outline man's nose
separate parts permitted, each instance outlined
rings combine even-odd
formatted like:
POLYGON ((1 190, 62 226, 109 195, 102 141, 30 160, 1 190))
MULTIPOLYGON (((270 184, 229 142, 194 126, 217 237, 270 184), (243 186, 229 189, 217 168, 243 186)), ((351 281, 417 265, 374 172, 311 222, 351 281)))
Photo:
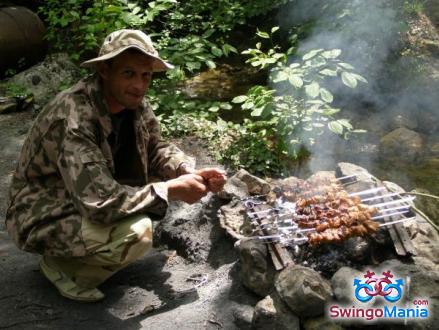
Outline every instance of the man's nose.
POLYGON ((148 87, 149 83, 149 81, 150 80, 146 79, 140 75, 136 75, 135 79, 134 80, 134 84, 133 84, 136 89, 140 90, 144 90, 148 87))

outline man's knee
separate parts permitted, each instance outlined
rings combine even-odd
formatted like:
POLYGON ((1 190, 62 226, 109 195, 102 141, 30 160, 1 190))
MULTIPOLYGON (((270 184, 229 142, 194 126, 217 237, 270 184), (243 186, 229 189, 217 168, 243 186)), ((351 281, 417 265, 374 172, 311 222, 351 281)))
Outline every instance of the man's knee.
POLYGON ((152 223, 149 217, 143 215, 139 215, 131 218, 125 222, 119 230, 115 230, 116 237, 122 234, 123 238, 123 244, 121 255, 121 264, 129 264, 142 257, 152 246, 152 223), (120 231, 125 231, 124 233, 120 233, 120 231))
POLYGON ((85 242, 91 242, 95 244, 90 245, 90 254, 87 263, 93 263, 98 262, 102 265, 126 265, 136 260, 144 255, 152 246, 152 223, 149 217, 142 215, 134 215, 123 219, 117 223, 111 226, 109 232, 107 227, 95 225, 89 226, 89 220, 85 224, 83 233, 85 242), (98 237, 102 240, 98 243, 95 239, 90 240, 91 237, 95 238, 98 237), (105 240, 105 243, 102 243, 104 234, 108 236, 105 240))

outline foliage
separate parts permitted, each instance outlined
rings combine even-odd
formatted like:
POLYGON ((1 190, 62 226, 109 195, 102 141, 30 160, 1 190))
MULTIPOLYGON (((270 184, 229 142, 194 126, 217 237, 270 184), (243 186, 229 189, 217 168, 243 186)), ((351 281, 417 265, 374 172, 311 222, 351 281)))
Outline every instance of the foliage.
POLYGON ((91 2, 87 0, 69 0, 65 1, 47 0, 40 6, 39 12, 45 19, 47 27, 47 38, 56 50, 61 50, 69 52, 75 61, 98 49, 101 40, 112 31, 123 28, 135 28, 143 30, 156 40, 156 47, 162 55, 176 65, 176 69, 168 73, 171 79, 180 80, 185 78, 185 73, 192 73, 204 67, 215 67, 215 59, 236 52, 235 48, 224 41, 228 32, 238 24, 242 24, 249 17, 263 13, 288 0, 262 0, 252 1, 226 0, 222 1, 206 0, 179 1, 173 0, 138 1, 118 0, 104 0, 91 2))
MULTIPOLYGON (((296 160, 305 155, 306 147, 315 143, 317 137, 327 129, 337 134, 347 136, 354 132, 362 132, 354 129, 347 119, 335 119, 334 115, 341 110, 332 106, 334 97, 329 88, 336 78, 341 79, 342 83, 351 88, 355 88, 359 82, 367 82, 363 77, 355 73, 351 65, 340 60, 341 50, 337 49, 328 50, 320 49, 314 49, 305 54, 299 62, 289 62, 287 54, 280 52, 277 46, 265 52, 261 49, 261 43, 258 43, 255 49, 250 49, 243 52, 251 57, 246 61, 254 66, 262 69, 268 66, 272 68, 270 82, 274 89, 262 86, 255 86, 250 89, 247 94, 235 97, 232 102, 240 104, 242 110, 248 112, 246 126, 252 132, 258 134, 253 137, 266 141, 265 148, 254 151, 264 154, 270 153, 279 160, 283 159, 296 160)), ((259 37, 267 39, 271 38, 270 34, 258 31, 259 37)), ((255 143, 250 141, 249 148, 255 143)), ((271 33, 277 32, 275 27, 271 33)))
POLYGON ((416 14, 422 12, 424 9, 425 5, 427 1, 425 0, 405 0, 403 4, 403 11, 408 15, 416 14))
POLYGON ((21 85, 13 83, 7 82, 6 83, 2 83, 0 86, 0 90, 5 91, 3 92, 6 97, 12 97, 22 99, 27 98, 27 97, 32 95, 32 93, 25 87, 21 85))

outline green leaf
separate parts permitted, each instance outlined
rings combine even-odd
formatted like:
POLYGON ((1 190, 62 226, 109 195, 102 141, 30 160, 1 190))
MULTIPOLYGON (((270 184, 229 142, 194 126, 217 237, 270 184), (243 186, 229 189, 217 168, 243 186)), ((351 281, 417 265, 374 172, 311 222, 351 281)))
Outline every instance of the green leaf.
POLYGON ((211 53, 217 57, 223 56, 221 55, 223 54, 222 50, 215 46, 211 48, 211 53))
POLYGON ((219 111, 220 107, 219 109, 219 106, 212 106, 208 108, 208 111, 212 112, 216 112, 219 111))
POLYGON ((296 88, 301 88, 303 85, 303 81, 301 77, 297 75, 290 75, 289 78, 289 82, 296 88))
POLYGON ((257 35, 262 38, 268 39, 270 38, 268 33, 261 31, 257 30, 256 36, 257 35))
POLYGON ((271 34, 272 34, 278 30, 279 30, 279 27, 277 26, 273 27, 271 30, 271 34))
POLYGON ((207 66, 211 69, 217 68, 216 67, 215 61, 214 63, 212 60, 208 60, 205 62, 207 66))
POLYGON ((304 55, 302 59, 305 61, 310 59, 312 58, 322 51, 324 50, 322 49, 315 49, 313 50, 312 50, 306 54, 304 55))
POLYGON ((201 65, 200 62, 187 62, 185 63, 186 67, 190 70, 193 70, 200 69, 201 65))
POLYGON ((327 61, 326 59, 320 56, 316 57, 315 57, 309 61, 309 65, 313 67, 317 67, 321 66, 326 65, 327 61))
POLYGON ((321 87, 320 92, 321 97, 325 102, 332 103, 333 99, 333 95, 326 89, 321 87))
POLYGON ((241 96, 237 96, 232 99, 232 103, 241 103, 245 102, 248 98, 248 96, 244 95, 239 95, 241 96))
POLYGON ((327 76, 337 76, 337 70, 324 69, 319 72, 319 73, 327 76))
POLYGON ((336 58, 341 54, 341 50, 339 49, 331 49, 333 50, 323 51, 321 55, 326 58, 328 59, 332 59, 336 58))
POLYGON ((353 128, 353 127, 347 119, 339 119, 338 122, 343 126, 350 130, 353 128))
POLYGON ((328 116, 332 116, 334 114, 339 112, 340 110, 341 109, 329 108, 331 109, 326 109, 323 111, 323 115, 328 116))
POLYGON ((226 102, 221 102, 223 103, 219 103, 221 104, 219 105, 221 109, 227 110, 231 110, 232 109, 232 105, 226 102))
POLYGON ((263 112, 264 108, 265 107, 259 107, 257 108, 256 108, 252 111, 250 115, 253 117, 260 117, 263 112))
POLYGON ((141 8, 137 6, 137 7, 134 8, 132 12, 134 15, 140 12, 141 10, 141 8))
POLYGON ((245 110, 250 109, 254 107, 254 103, 250 101, 251 102, 244 102, 246 103, 242 104, 241 108, 245 110))
POLYGON ((350 70, 354 70, 354 67, 351 65, 350 64, 341 62, 342 63, 338 63, 337 65, 345 69, 350 70))
POLYGON ((359 81, 366 83, 368 83, 368 81, 362 76, 358 74, 353 73, 349 73, 359 81))
POLYGON ((204 40, 205 39, 206 39, 210 37, 215 31, 215 29, 208 29, 208 30, 204 32, 202 36, 204 40))
POLYGON ((237 49, 232 46, 228 44, 224 44, 222 47, 222 50, 225 56, 228 56, 230 52, 237 53, 237 49))
POLYGON ((306 94, 307 94, 312 98, 316 98, 319 94, 320 87, 318 83, 316 82, 314 82, 310 84, 305 86, 305 88, 306 94))
POLYGON ((367 131, 368 130, 360 129, 356 129, 351 131, 353 133, 366 133, 367 131))
POLYGON ((328 128, 333 132, 340 135, 343 133, 343 126, 337 121, 332 121, 328 123, 328 128))
POLYGON ((355 77, 351 73, 344 71, 346 72, 342 72, 341 76, 342 80, 343 83, 347 86, 351 88, 355 88, 357 85, 357 81, 355 77))
POLYGON ((273 80, 274 83, 276 83, 287 80, 289 77, 288 73, 284 71, 279 71, 275 73, 273 80))

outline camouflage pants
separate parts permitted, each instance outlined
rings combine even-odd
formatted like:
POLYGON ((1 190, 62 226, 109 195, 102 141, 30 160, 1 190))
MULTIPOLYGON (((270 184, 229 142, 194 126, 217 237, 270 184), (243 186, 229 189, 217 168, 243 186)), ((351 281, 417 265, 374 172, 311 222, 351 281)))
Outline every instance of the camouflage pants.
POLYGON ((152 224, 150 219, 144 215, 133 215, 116 224, 108 226, 97 225, 87 220, 83 220, 81 230, 88 254, 87 256, 75 258, 65 258, 49 257, 50 264, 55 265, 75 281, 80 287, 94 288, 102 283, 112 275, 129 264, 133 262, 145 254, 152 247, 152 224))

